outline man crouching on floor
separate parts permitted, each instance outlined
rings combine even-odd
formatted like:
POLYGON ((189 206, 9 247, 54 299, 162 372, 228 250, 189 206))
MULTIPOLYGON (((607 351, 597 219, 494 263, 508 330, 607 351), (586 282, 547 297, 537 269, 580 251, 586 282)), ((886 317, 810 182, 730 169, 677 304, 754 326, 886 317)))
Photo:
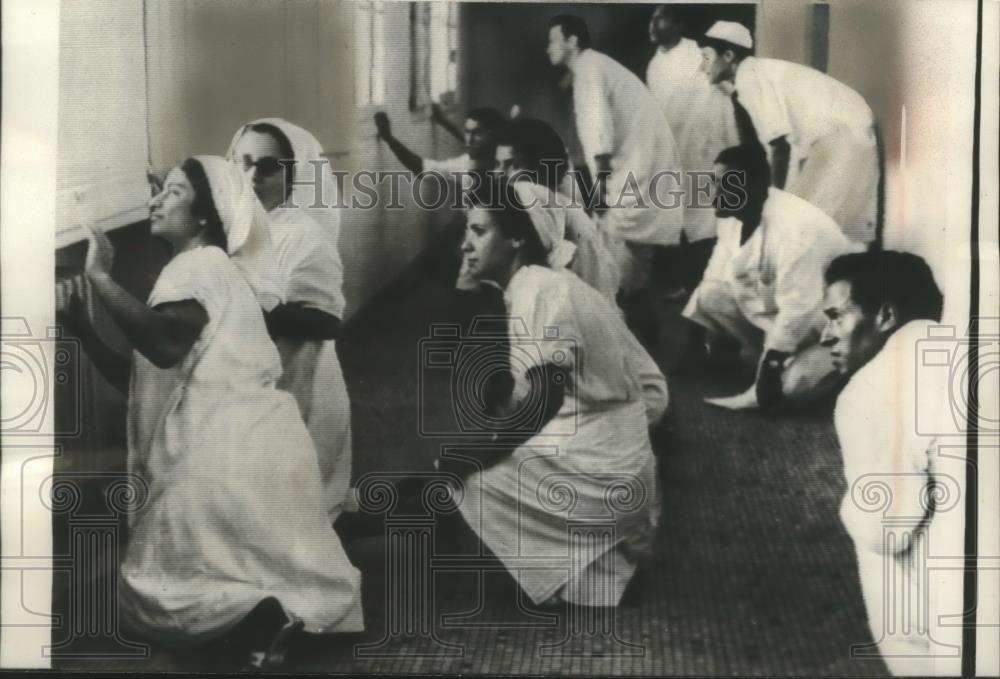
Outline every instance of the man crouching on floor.
POLYGON ((820 343, 829 349, 834 368, 849 380, 838 398, 834 415, 848 489, 840 507, 841 519, 855 546, 861 585, 871 632, 888 667, 896 675, 925 674, 930 668, 926 595, 929 585, 919 563, 933 517, 935 437, 917 434, 917 398, 944 399, 946 388, 927 385, 927 375, 918 376, 917 344, 940 319, 944 300, 928 265, 917 255, 886 250, 844 255, 833 260, 825 272, 826 288, 823 309, 828 321, 820 343), (880 512, 865 504, 871 500, 870 484, 877 484, 889 504, 880 512))

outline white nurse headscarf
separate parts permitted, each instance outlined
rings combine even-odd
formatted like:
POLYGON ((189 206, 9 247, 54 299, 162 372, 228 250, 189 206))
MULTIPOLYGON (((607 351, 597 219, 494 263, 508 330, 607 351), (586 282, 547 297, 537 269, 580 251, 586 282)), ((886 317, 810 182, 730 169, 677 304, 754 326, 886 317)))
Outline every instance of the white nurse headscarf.
POLYGON ((548 188, 525 180, 512 182, 518 199, 525 208, 548 255, 546 264, 552 269, 561 269, 569 265, 574 255, 576 246, 565 239, 566 219, 566 208, 557 203, 553 194, 548 188))
POLYGON ((252 185, 244 173, 226 159, 216 156, 194 156, 204 169, 211 190, 212 198, 226 236, 228 254, 241 271, 254 291, 262 308, 267 312, 282 302, 281 288, 278 282, 275 257, 266 225, 266 215, 253 190, 252 185))
POLYGON ((340 227, 339 194, 328 160, 323 156, 323 147, 312 133, 281 118, 261 118, 241 126, 234 135, 226 156, 231 159, 237 143, 251 124, 268 124, 280 130, 290 142, 295 161, 293 177, 295 184, 287 202, 303 209, 318 222, 328 235, 332 244, 337 247, 340 227), (320 175, 317 181, 317 171, 320 175))

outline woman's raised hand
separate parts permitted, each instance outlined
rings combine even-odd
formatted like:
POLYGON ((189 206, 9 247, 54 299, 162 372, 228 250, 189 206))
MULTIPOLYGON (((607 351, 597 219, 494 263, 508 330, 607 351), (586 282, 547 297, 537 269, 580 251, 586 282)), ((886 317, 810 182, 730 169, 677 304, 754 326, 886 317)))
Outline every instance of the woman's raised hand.
POLYGON ((85 228, 88 235, 88 247, 85 266, 85 271, 89 277, 102 276, 110 276, 114 258, 114 248, 107 236, 102 232, 97 231, 92 224, 86 224, 85 228))
POLYGON ((379 111, 374 114, 374 121, 378 137, 384 140, 388 139, 392 136, 391 129, 391 125, 388 117, 385 112, 379 111))
POLYGON ((164 181, 164 173, 161 171, 151 167, 147 167, 146 174, 146 178, 150 188, 151 196, 154 197, 158 195, 163 191, 164 181))

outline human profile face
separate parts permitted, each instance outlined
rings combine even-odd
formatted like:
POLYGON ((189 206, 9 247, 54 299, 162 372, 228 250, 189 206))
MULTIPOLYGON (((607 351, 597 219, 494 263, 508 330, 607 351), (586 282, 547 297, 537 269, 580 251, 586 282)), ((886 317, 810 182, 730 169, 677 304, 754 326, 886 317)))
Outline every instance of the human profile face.
POLYGON ((474 159, 488 159, 495 154, 495 144, 493 131, 481 123, 481 121, 469 118, 465 120, 464 133, 466 145, 466 150, 470 157, 474 159))
POLYGON ((735 76, 734 53, 729 49, 721 53, 717 52, 715 48, 705 45, 701 49, 702 59, 700 68, 712 85, 717 85, 725 82, 734 80, 735 76))
POLYGON ((566 38, 560 26, 553 26, 549 29, 548 38, 548 44, 546 52, 552 66, 560 66, 567 65, 568 58, 576 47, 576 36, 566 38))
POLYGON ((503 235, 491 213, 487 210, 480 207, 473 207, 468 210, 467 215, 465 237, 462 244, 464 263, 467 273, 476 280, 494 282, 504 287, 508 281, 510 273, 518 252, 519 242, 503 235))
POLYGON ((851 298, 851 284, 847 281, 834 281, 826 288, 823 305, 823 309, 827 322, 821 337, 821 344, 829 349, 833 366, 840 374, 849 375, 861 368, 879 352, 895 326, 895 321, 883 312, 867 313, 851 298))
POLYGON ((200 232, 203 227, 192 213, 192 205, 196 196, 195 190, 184 171, 180 167, 171 169, 166 178, 161 192, 150 199, 149 206, 151 233, 167 240, 176 245, 183 245, 200 232))
POLYGON ((672 45, 681 39, 682 26, 677 22, 672 12, 659 7, 654 12, 650 20, 649 29, 649 38, 651 43, 659 45, 672 45))
POLYGON ((286 196, 286 175, 283 166, 277 161, 282 160, 280 146, 277 140, 269 134, 249 130, 241 136, 233 151, 233 161, 245 171, 251 179, 254 191, 266 211, 270 211, 282 204, 286 196))
MULTIPOLYGON (((527 164, 523 154, 519 153, 514 147, 507 145, 502 145, 497 147, 496 155, 498 164, 500 168, 506 175, 510 179, 514 179, 524 174, 527 170, 527 164)), ((532 179, 538 182, 538 177, 532 179)))

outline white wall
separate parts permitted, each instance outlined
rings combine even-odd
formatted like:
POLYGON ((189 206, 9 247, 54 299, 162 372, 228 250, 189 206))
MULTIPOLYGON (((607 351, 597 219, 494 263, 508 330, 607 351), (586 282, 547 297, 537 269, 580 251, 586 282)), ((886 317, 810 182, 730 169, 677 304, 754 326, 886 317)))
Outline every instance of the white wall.
MULTIPOLYGON (((235 128, 248 120, 265 116, 282 116, 312 131, 324 146, 335 169, 348 171, 402 169, 384 147, 376 142, 371 117, 376 109, 355 107, 353 9, 350 2, 325 0, 219 2, 215 0, 186 0, 182 2, 147 1, 147 29, 150 59, 150 119, 152 159, 160 167, 172 165, 194 152, 224 153, 235 128)), ((437 215, 414 210, 394 211, 377 209, 344 211, 339 250, 345 266, 345 291, 348 317, 389 282, 422 251, 437 215)), ((418 151, 430 155, 458 153, 456 147, 434 132, 424 115, 409 112, 409 3, 386 3, 385 106, 397 135, 418 151)))
MULTIPOLYGON (((146 0, 102 0, 79 11, 64 6, 62 52, 64 71, 61 106, 60 170, 68 186, 83 169, 102 179, 122 175, 132 179, 121 198, 130 209, 114 205, 115 213, 98 202, 94 209, 118 217, 107 222, 109 229, 142 219, 148 194, 143 173, 145 164, 165 170, 194 153, 224 154, 234 131, 248 120, 266 116, 282 116, 314 132, 337 170, 402 170, 401 166, 374 137, 373 108, 360 109, 354 104, 354 44, 352 3, 345 0, 146 0)), ((414 209, 411 201, 404 201, 404 210, 346 210, 340 240, 349 316, 387 284, 422 251, 435 226, 448 216, 414 209)), ((426 113, 409 111, 410 59, 409 3, 388 2, 385 11, 385 106, 397 136, 428 157, 459 154, 460 144, 428 123, 426 113)), ((69 230, 58 244, 61 248, 82 237, 82 230, 69 230)), ((58 228, 72 227, 73 214, 65 213, 58 228)), ((109 191, 92 190, 92 195, 108 203, 109 191)))

